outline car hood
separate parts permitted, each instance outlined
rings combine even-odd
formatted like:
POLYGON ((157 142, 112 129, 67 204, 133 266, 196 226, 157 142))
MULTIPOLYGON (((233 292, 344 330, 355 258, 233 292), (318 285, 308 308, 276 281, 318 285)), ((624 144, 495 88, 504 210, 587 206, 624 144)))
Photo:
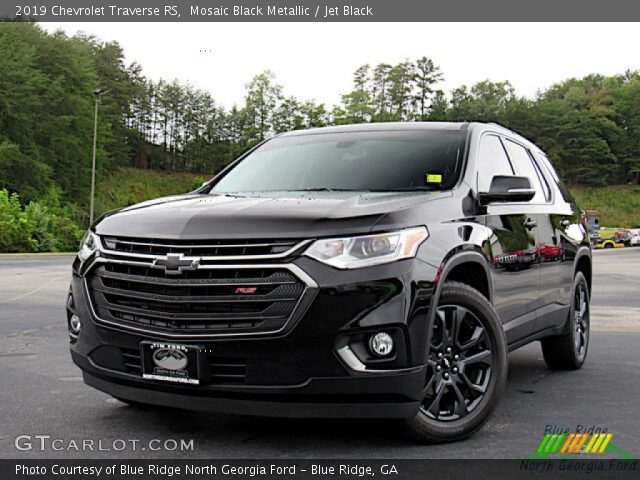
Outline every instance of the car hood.
POLYGON ((191 194, 157 199, 128 207, 107 214, 95 224, 97 234, 132 237, 200 239, 205 238, 301 238, 369 232, 384 215, 386 229, 393 225, 393 212, 403 212, 398 216, 398 227, 409 227, 406 213, 449 193, 437 192, 368 193, 340 192, 317 192, 301 194, 286 193, 278 194, 270 192, 268 196, 261 194, 243 196, 229 195, 191 194))

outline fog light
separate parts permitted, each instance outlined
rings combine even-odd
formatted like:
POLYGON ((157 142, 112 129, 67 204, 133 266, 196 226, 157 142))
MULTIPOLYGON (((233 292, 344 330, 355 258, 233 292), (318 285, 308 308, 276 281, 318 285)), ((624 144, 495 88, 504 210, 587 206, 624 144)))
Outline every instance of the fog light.
POLYGON ((375 355, 383 357, 384 356, 388 356, 393 350, 394 343, 392 336, 384 332, 380 332, 371 336, 369 342, 369 348, 375 355))
POLYGON ((80 333, 81 327, 81 322, 79 317, 75 314, 70 318, 69 322, 69 326, 70 330, 73 334, 77 335, 80 333))

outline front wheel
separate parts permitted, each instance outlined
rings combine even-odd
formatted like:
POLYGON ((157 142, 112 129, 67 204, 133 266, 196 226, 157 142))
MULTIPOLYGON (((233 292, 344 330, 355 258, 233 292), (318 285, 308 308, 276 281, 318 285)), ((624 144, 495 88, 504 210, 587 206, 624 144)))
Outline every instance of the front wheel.
POLYGON ((483 426, 495 409, 506 384, 508 366, 506 338, 501 323, 490 302, 478 291, 464 284, 456 282, 447 282, 443 286, 434 321, 431 344, 427 353, 427 374, 423 391, 424 395, 419 412, 406 422, 409 431, 423 441, 430 443, 442 443, 460 440, 473 434, 483 426))

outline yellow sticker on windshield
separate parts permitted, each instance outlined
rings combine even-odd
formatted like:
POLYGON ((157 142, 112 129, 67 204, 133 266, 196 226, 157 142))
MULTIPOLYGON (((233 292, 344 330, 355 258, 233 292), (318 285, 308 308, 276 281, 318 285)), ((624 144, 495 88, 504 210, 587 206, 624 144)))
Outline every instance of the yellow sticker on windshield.
POLYGON ((426 182, 429 183, 442 183, 442 175, 440 174, 427 174, 426 177, 426 182))

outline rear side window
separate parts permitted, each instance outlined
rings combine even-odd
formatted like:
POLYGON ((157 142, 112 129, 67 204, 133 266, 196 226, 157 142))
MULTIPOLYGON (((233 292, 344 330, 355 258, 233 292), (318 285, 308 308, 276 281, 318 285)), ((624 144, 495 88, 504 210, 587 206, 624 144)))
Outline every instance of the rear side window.
POLYGON ((555 170, 547 156, 543 154, 539 154, 539 157, 544 165, 551 175, 553 179, 556 183, 557 183, 561 182, 555 170))
POLYGON ((553 179, 556 183, 565 201, 572 203, 576 203, 564 182, 560 179, 551 162, 548 157, 544 154, 539 154, 538 156, 544 166, 551 175, 553 179))
POLYGON ((544 191, 544 195, 547 202, 551 200, 551 188, 548 182, 539 165, 530 153, 532 157, 532 161, 539 178, 544 191))
POLYGON ((487 192, 489 191, 492 178, 497 175, 504 175, 509 176, 514 174, 511 164, 499 137, 494 135, 484 135, 481 140, 478 157, 478 183, 477 187, 479 192, 487 192))
POLYGON ((515 171, 515 175, 529 178, 532 186, 536 192, 535 196, 531 201, 534 203, 545 203, 548 199, 550 195, 548 191, 548 187, 545 182, 546 190, 543 187, 540 173, 534 165, 533 160, 526 148, 508 139, 505 139, 505 144, 513 165, 515 171))

